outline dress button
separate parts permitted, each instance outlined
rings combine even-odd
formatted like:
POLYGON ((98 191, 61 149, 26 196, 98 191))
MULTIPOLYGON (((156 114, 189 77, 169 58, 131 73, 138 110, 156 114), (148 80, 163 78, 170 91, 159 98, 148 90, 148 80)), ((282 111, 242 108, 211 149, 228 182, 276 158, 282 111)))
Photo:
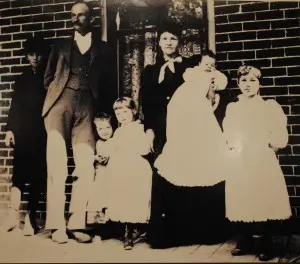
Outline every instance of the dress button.
POLYGON ((163 219, 165 216, 164 212, 162 215, 163 219))
POLYGON ((170 99, 169 95, 168 97, 166 97, 167 100, 171 100, 170 99))

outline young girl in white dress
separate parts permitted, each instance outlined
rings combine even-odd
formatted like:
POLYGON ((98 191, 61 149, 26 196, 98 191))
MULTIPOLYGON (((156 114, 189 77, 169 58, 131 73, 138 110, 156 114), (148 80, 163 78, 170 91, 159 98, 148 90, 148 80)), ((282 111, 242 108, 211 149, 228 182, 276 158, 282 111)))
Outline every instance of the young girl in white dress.
POLYGON ((107 208, 110 220, 116 222, 120 222, 124 224, 124 249, 132 249, 133 245, 133 232, 137 224, 143 224, 148 222, 150 215, 152 171, 150 164, 143 156, 149 154, 151 144, 149 136, 144 131, 144 125, 137 119, 138 111, 135 103, 130 97, 121 97, 115 101, 113 107, 117 120, 121 126, 117 128, 111 141, 111 153, 109 153, 109 162, 107 166, 108 182, 107 187, 108 191, 107 208))
POLYGON ((244 65, 239 68, 237 73, 238 85, 241 91, 238 102, 231 103, 227 106, 226 115, 223 123, 224 137, 228 145, 228 155, 231 160, 228 164, 230 172, 226 182, 226 216, 230 221, 239 223, 239 236, 236 247, 232 252, 233 255, 240 255, 254 253, 253 242, 253 234, 260 235, 259 243, 257 248, 260 260, 267 260, 272 258, 270 225, 275 222, 270 220, 284 220, 291 217, 291 210, 285 180, 278 161, 276 157, 276 151, 280 148, 284 148, 288 142, 287 119, 280 105, 274 100, 264 100, 259 94, 261 75, 261 71, 255 67, 244 65))
POLYGON ((107 206, 107 191, 108 193, 107 184, 107 166, 111 150, 111 146, 110 142, 113 135, 113 128, 111 122, 111 118, 108 114, 104 113, 100 113, 95 117, 94 122, 99 139, 96 144, 95 167, 95 177, 92 189, 90 198, 88 204, 88 223, 105 223, 108 217, 106 212, 107 206))

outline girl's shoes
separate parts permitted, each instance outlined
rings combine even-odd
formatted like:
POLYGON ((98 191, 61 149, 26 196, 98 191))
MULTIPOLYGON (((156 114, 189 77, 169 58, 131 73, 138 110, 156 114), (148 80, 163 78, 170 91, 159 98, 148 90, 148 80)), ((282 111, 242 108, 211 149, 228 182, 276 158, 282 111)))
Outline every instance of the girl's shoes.
POLYGON ((33 227, 32 226, 29 215, 27 213, 25 217, 25 222, 23 231, 23 235, 26 236, 33 236, 35 233, 35 231, 33 227))
POLYGON ((54 231, 53 230, 52 237, 52 241, 53 241, 59 244, 63 244, 68 242, 68 235, 66 234, 66 230, 64 229, 58 229, 54 231))
POLYGON ((125 227, 124 242, 124 248, 125 250, 129 250, 133 249, 134 244, 133 243, 133 231, 131 226, 126 225, 125 227))
POLYGON ((124 238, 124 249, 127 250, 132 250, 134 245, 133 242, 133 240, 128 238, 124 238))
POLYGON ((244 249, 237 246, 238 247, 236 247, 231 251, 231 255, 234 256, 240 256, 248 254, 248 252, 244 249))
POLYGON ((5 233, 10 231, 17 227, 19 224, 19 218, 18 216, 19 212, 17 210, 9 209, 6 219, 5 219, 0 228, 0 233, 5 233))

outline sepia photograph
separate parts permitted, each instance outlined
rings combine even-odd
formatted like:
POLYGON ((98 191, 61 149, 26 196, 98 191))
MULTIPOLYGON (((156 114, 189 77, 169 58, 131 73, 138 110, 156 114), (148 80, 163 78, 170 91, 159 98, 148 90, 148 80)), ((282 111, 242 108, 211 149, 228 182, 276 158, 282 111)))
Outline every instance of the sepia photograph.
POLYGON ((300 1, 290 0, 0 0, 0 263, 242 263, 300 263, 300 1))

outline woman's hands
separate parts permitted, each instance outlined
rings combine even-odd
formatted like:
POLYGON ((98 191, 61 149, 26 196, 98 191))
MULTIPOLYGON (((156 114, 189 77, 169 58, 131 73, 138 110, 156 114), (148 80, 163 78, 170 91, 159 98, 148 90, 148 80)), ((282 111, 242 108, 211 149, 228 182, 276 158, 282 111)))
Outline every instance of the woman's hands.
POLYGON ((15 145, 15 140, 14 135, 12 131, 7 131, 5 139, 5 144, 8 148, 12 142, 12 145, 15 145))
POLYGON ((102 165, 107 165, 109 158, 110 157, 104 157, 100 155, 95 155, 95 160, 101 164, 102 165))

